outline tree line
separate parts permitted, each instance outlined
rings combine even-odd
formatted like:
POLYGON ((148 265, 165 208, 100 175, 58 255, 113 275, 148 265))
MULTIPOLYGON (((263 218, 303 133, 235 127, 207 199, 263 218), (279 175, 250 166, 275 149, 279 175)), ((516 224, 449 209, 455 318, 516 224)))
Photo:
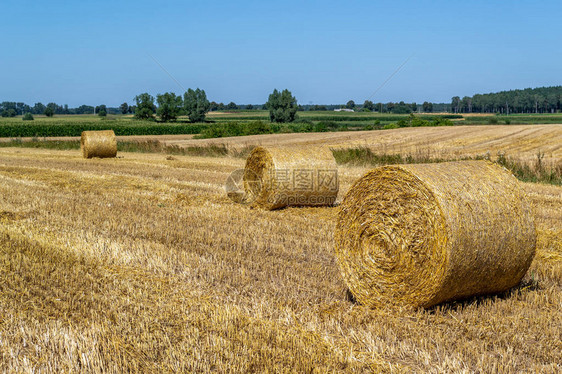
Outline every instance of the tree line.
MULTIPOLYGON (((126 102, 122 103, 119 107, 108 107, 104 105, 93 106, 89 105, 84 105, 74 108, 70 108, 67 104, 61 105, 51 102, 46 105, 40 102, 36 103, 32 106, 22 102, 13 102, 5 101, 0 103, 0 116, 5 117, 14 117, 27 114, 38 115, 44 115, 51 117, 54 115, 72 115, 95 114, 103 117, 109 114, 134 114, 136 109, 136 105, 130 105, 126 102)), ((239 105, 233 102, 227 104, 210 101, 209 111, 240 110, 254 110, 265 109, 265 104, 261 105, 254 105, 250 104, 244 105, 239 105)))
POLYGON ((496 92, 498 93, 478 94, 471 96, 466 96, 462 98, 458 96, 453 97, 451 101, 451 111, 455 113, 499 113, 503 114, 518 113, 553 113, 561 111, 562 86, 553 86, 551 87, 530 88, 496 92))
POLYGON ((104 105, 96 106, 84 105, 74 108, 69 108, 68 104, 62 105, 51 102, 46 105, 40 102, 36 103, 32 106, 22 102, 13 102, 5 101, 0 103, 0 116, 5 117, 13 117, 26 114, 28 113, 38 115, 44 114, 48 116, 57 115, 84 114, 94 114, 94 109, 96 114, 100 112, 101 109, 105 109, 108 114, 116 114, 120 113, 120 108, 109 108, 104 105))
POLYGON ((125 102, 116 109, 102 105, 97 106, 83 105, 73 108, 51 102, 46 105, 39 102, 31 106, 21 102, 11 102, 5 101, 0 103, 0 115, 5 118, 28 114, 27 119, 32 119, 32 114, 44 114, 48 116, 67 114, 96 114, 103 117, 109 114, 133 114, 140 119, 154 119, 158 117, 165 122, 173 121, 182 115, 187 115, 192 122, 203 121, 207 112, 231 110, 269 110, 272 121, 287 121, 294 120, 297 111, 325 111, 337 109, 345 109, 357 111, 399 114, 407 114, 415 112, 492 113, 550 113, 559 112, 562 108, 562 86, 531 88, 462 97, 456 96, 452 98, 451 103, 434 103, 426 101, 421 104, 400 102, 375 103, 367 99, 361 104, 356 104, 352 99, 343 105, 299 105, 288 89, 280 92, 275 90, 264 105, 239 105, 233 102, 226 104, 208 100, 204 90, 190 89, 182 95, 169 92, 154 97, 147 93, 136 95, 133 106, 125 102))
MULTIPOLYGON (((187 115, 191 122, 203 122, 207 113, 214 107, 220 108, 216 103, 208 101, 205 91, 198 88, 194 90, 190 88, 181 96, 171 92, 156 95, 156 98, 148 93, 143 93, 135 97, 135 104, 134 110, 135 118, 142 120, 155 120, 157 115, 162 122, 175 122, 180 115, 187 115)), ((269 109, 270 122, 293 122, 296 118, 296 113, 298 109, 297 101, 290 91, 286 89, 282 91, 275 90, 269 95, 268 102, 261 107, 269 109)), ((238 109, 238 106, 232 102, 227 105, 226 109, 238 109)), ((128 104, 124 103, 120 106, 124 110, 128 104)), ((253 109, 253 106, 248 105, 247 104, 246 109, 253 109)))
MULTIPOLYGON (((116 108, 108 107, 104 105, 93 106, 87 105, 82 105, 76 108, 70 108, 66 105, 59 105, 55 103, 49 103, 45 105, 40 102, 30 106, 22 102, 0 102, 0 116, 5 117, 13 117, 21 115, 31 115, 28 119, 33 119, 32 115, 42 114, 51 117, 55 115, 82 114, 96 114, 102 118, 109 114, 134 114, 137 119, 154 119, 158 116, 163 122, 175 121, 179 116, 186 115, 193 121, 198 122, 204 119, 206 113, 215 111, 244 110, 275 110, 280 113, 278 107, 272 108, 271 105, 277 105, 270 98, 266 103, 259 105, 248 104, 244 105, 239 105, 233 102, 227 104, 208 101, 205 92, 199 89, 194 90, 190 89, 183 96, 170 92, 159 94, 154 97, 148 93, 139 94, 134 98, 135 104, 130 106, 126 101, 116 108)), ((350 99, 345 105, 299 105, 295 99, 289 111, 329 111, 337 109, 349 109, 357 111, 404 114, 421 111, 426 112, 433 112, 435 104, 428 102, 422 104, 399 102, 377 103, 367 100, 361 105, 356 105, 354 101, 350 99)), ((275 90, 273 100, 274 101, 286 101, 289 96, 293 98, 292 94, 287 90, 280 92, 275 90), (277 100, 277 94, 287 96, 282 99, 277 100)), ((292 114, 279 114, 276 118, 292 118, 296 116, 292 114)))
MULTIPOLYGON (((185 104, 194 98, 188 91, 183 97, 170 92, 153 96, 147 93, 140 94, 134 98, 135 104, 129 105, 126 101, 116 108, 103 105, 94 106, 84 105, 74 108, 70 108, 66 105, 59 105, 55 103, 49 103, 45 105, 40 102, 30 106, 22 102, 0 102, 0 116, 5 117, 12 117, 29 114, 36 115, 44 114, 49 117, 56 115, 83 114, 94 114, 104 117, 108 114, 133 114, 140 119, 151 119, 158 115, 164 122, 172 121, 183 115, 189 115, 191 109, 185 104), (190 99, 185 102, 187 93, 190 99)), ((400 102, 374 103, 368 100, 361 105, 356 105, 353 100, 349 100, 345 105, 301 105, 297 103, 295 98, 295 105, 296 111, 331 111, 337 109, 349 109, 357 111, 404 114, 421 111, 426 112, 434 112, 434 104, 443 106, 446 104, 435 104, 428 102, 421 104, 400 102)), ((260 105, 254 104, 241 105, 231 102, 227 104, 208 101, 206 95, 202 99, 206 103, 197 110, 206 112, 236 110, 268 110, 268 102, 260 105)), ((190 90, 195 92, 195 100, 197 101, 197 95, 202 95, 205 91, 190 90)), ((202 117, 193 114, 189 117, 198 122, 202 117)))

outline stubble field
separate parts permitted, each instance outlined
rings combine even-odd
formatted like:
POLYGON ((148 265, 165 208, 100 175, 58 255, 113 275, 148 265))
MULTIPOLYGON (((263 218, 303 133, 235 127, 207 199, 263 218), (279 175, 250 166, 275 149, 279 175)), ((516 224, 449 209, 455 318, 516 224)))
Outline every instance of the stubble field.
MULTIPOLYGON (((560 372, 562 356, 562 187, 523 183, 535 209, 538 237, 537 256, 520 286, 504 294, 445 304, 429 310, 368 309, 349 300, 333 254, 333 232, 338 208, 292 208, 271 212, 253 210, 228 200, 222 186, 230 172, 244 166, 243 158, 168 156, 160 154, 120 153, 116 160, 82 160, 79 152, 4 148, 0 150, 0 371, 93 372, 141 371, 146 372, 206 371, 229 372, 378 372, 514 372, 523 371, 560 372)), ((530 157, 547 144, 551 157, 560 159, 560 134, 561 127, 548 126, 533 137, 535 127, 512 134, 497 133, 497 145, 504 139, 511 152, 530 157), (511 140, 523 135, 529 144, 517 148, 511 140)), ((439 136, 451 144, 468 141, 485 131, 479 126, 464 138, 452 136, 449 129, 404 129, 386 133, 401 140, 405 131, 425 131, 429 140, 439 136)), ((340 199, 352 184, 368 167, 340 167, 340 199)), ((296 144, 316 144, 315 136, 330 134, 299 134, 296 144)), ((469 152, 486 152, 486 145, 479 148, 458 144, 469 152)), ((248 145, 248 139, 225 140, 241 147, 248 145)), ((356 140, 377 143, 375 138, 356 140)), ((404 151, 406 146, 397 144, 395 149, 404 151)))
POLYGON ((431 158, 458 158, 490 154, 490 158, 495 158, 499 152, 523 160, 532 160, 540 150, 546 160, 560 161, 562 157, 562 125, 553 124, 551 125, 495 125, 403 128, 394 130, 372 131, 356 131, 302 134, 283 134, 263 135, 197 140, 190 136, 158 137, 167 145, 188 146, 210 144, 224 144, 231 147, 240 147, 258 145, 318 146, 323 145, 334 148, 367 147, 380 154, 422 154, 431 158))

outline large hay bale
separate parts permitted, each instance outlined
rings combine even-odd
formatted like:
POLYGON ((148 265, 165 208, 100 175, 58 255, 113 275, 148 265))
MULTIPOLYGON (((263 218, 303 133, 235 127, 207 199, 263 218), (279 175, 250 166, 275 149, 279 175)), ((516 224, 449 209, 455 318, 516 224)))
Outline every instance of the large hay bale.
POLYGON ((91 158, 95 157, 102 158, 112 158, 117 156, 117 142, 115 134, 113 130, 106 130, 104 131, 83 131, 81 135, 81 149, 84 158, 91 158))
POLYGON ((247 194, 253 196, 253 206, 271 210, 291 206, 328 206, 333 205, 337 197, 339 187, 337 165, 332 153, 328 148, 320 147, 293 147, 289 148, 263 147, 256 147, 250 154, 246 162, 244 176, 244 186, 247 194))
POLYGON ((485 160, 418 165, 385 166, 370 171, 353 185, 342 202, 335 234, 336 252, 343 276, 351 292, 360 303, 373 307, 388 304, 429 307, 444 301, 465 298, 469 296, 502 292, 518 284, 528 269, 535 254, 536 234, 533 216, 529 202, 514 176, 504 168, 485 160))

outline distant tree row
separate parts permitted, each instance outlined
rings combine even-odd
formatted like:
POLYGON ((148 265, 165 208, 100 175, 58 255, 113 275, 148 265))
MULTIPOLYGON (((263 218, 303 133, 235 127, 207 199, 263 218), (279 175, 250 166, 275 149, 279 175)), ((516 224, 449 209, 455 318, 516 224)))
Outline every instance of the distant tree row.
POLYGON ((380 102, 376 104, 369 100, 366 100, 360 108, 351 100, 347 102, 345 109, 351 109, 369 112, 391 113, 400 114, 407 114, 418 111, 418 104, 414 102, 415 103, 405 103, 403 100, 397 103, 393 102, 389 102, 385 104, 380 102))
MULTIPOLYGON (((182 96, 172 93, 164 93, 154 97, 146 92, 134 98, 136 105, 129 105, 126 101, 117 108, 111 108, 104 105, 95 106, 83 105, 76 108, 70 108, 66 105, 59 105, 55 103, 49 103, 45 105, 39 102, 32 106, 19 102, 0 102, 0 115, 4 117, 13 117, 27 114, 43 114, 50 117, 55 115, 74 114, 96 114, 103 118, 109 114, 134 114, 137 119, 154 119, 157 115, 163 122, 175 121, 180 115, 188 115, 193 122, 203 121, 205 113, 211 111, 248 110, 269 110, 268 103, 260 105, 239 105, 233 102, 226 104, 213 101, 209 103, 203 90, 189 90, 182 96), (185 102, 186 94, 190 100, 185 102)), ((340 108, 350 109, 358 111, 405 114, 418 111, 429 112, 434 111, 434 104, 426 101, 422 105, 400 102, 377 103, 367 100, 361 105, 357 105, 353 100, 349 100, 345 105, 298 105, 295 99, 291 110, 304 111, 329 111, 340 108)), ((435 104, 440 111, 447 111, 451 107, 445 104, 435 104)), ((290 113, 285 116, 289 120, 297 116, 290 113)), ((282 97, 284 92, 278 92, 272 97, 274 101, 278 100, 276 95, 280 93, 282 97)), ((279 100, 286 100, 288 94, 286 92, 284 98, 279 100)))
POLYGON ((194 90, 190 88, 182 97, 170 92, 156 95, 156 104, 154 97, 148 93, 143 93, 135 97, 136 106, 135 107, 135 118, 143 120, 150 120, 155 118, 155 114, 159 116, 161 121, 166 122, 176 121, 179 116, 184 114, 187 115, 192 122, 200 122, 204 121, 205 115, 210 109, 210 104, 207 99, 205 91, 198 88, 194 90))
MULTIPOLYGON (((13 117, 26 114, 44 114, 48 116, 68 114, 96 114, 104 118, 107 114, 133 114, 140 119, 149 119, 157 117, 166 122, 176 120, 179 115, 188 115, 193 122, 201 121, 205 114, 210 111, 215 111, 269 109, 268 104, 276 104, 270 102, 260 105, 239 105, 233 102, 225 104, 213 101, 209 103, 203 90, 189 90, 182 96, 172 93, 164 93, 154 97, 147 93, 142 94, 135 97, 136 105, 129 105, 126 101, 117 108, 109 108, 105 105, 94 106, 84 105, 76 108, 72 108, 54 103, 43 104, 39 102, 32 106, 19 102, 0 102, 0 115, 4 117, 13 117), (186 96, 190 99, 185 102, 186 96)), ((403 102, 375 103, 367 100, 361 105, 356 105, 354 101, 350 100, 344 105, 298 105, 295 98, 291 112, 295 107, 297 111, 325 111, 344 108, 360 111, 404 114, 418 111, 418 105, 414 103, 408 104, 403 102)), ((424 112, 433 112, 433 103, 425 102, 421 107, 424 112)), ((297 116, 290 113, 285 116, 289 120, 297 116)), ((282 97, 284 91, 275 93, 273 101, 278 100, 276 95, 281 94, 282 97)), ((289 93, 285 92, 284 97, 280 101, 286 101, 289 93)))
POLYGON ((3 117, 13 117, 27 113, 38 114, 44 114, 46 110, 47 113, 60 114, 73 114, 77 109, 69 109, 67 105, 62 106, 55 103, 50 103, 46 105, 36 102, 34 106, 30 106, 22 102, 9 102, 5 101, 5 102, 0 103, 0 115, 3 117))
POLYGON ((474 112, 485 113, 553 113, 562 110, 562 86, 554 86, 550 87, 530 88, 519 90, 502 91, 497 93, 477 94, 471 97, 467 96, 461 98, 458 96, 453 97, 451 101, 451 111, 457 113, 470 113, 474 112))
MULTIPOLYGON (((205 115, 210 111, 214 111, 237 110, 242 109, 248 110, 259 109, 252 104, 244 105, 238 105, 233 102, 226 104, 213 101, 209 102, 206 95, 205 91, 198 88, 194 90, 190 89, 184 93, 183 97, 170 92, 162 94, 158 94, 156 98, 148 93, 139 94, 135 98, 136 106, 132 107, 137 119, 155 119, 155 115, 159 117, 161 121, 167 122, 174 121, 181 115, 187 115, 192 122, 199 122, 204 121, 205 115)), ((127 103, 123 103, 120 107, 123 114, 129 107, 127 103)), ((265 104, 259 107, 265 109, 265 104)))
POLYGON ((217 103, 213 101, 210 104, 210 111, 217 111, 234 110, 238 110, 243 108, 246 109, 250 110, 255 109, 253 105, 240 106, 233 102, 231 102, 225 105, 224 103, 217 103))
POLYGON ((352 99, 344 105, 325 105, 313 104, 299 106, 299 110, 304 111, 331 111, 335 109, 351 109, 355 111, 373 112, 392 113, 400 113, 400 114, 420 111, 424 112, 443 111, 447 111, 451 104, 437 103, 433 103, 426 101, 420 105, 416 103, 395 102, 383 103, 380 102, 376 103, 366 99, 362 105, 356 104, 352 99))
MULTIPOLYGON (((205 91, 198 88, 194 90, 190 88, 183 95, 183 97, 170 92, 162 94, 158 94, 155 98, 148 93, 143 93, 135 97, 136 106, 134 108, 135 118, 143 120, 154 120, 156 115, 164 122, 169 122, 176 121, 180 115, 187 115, 191 122, 203 122, 207 113, 212 110, 235 110, 240 108, 233 102, 226 105, 208 101, 205 91)), ((292 96, 291 92, 287 90, 280 92, 276 88, 269 97, 268 102, 261 107, 270 110, 270 120, 273 122, 291 122, 295 120, 298 107, 296 98, 292 96)), ((245 105, 245 109, 250 110, 255 107, 252 105, 245 105)), ((124 112, 128 106, 125 102, 121 107, 124 112)))
POLYGON ((22 102, 9 102, 5 101, 5 102, 0 103, 0 116, 5 117, 14 117, 19 115, 23 115, 27 113, 39 115, 44 114, 48 116, 58 115, 81 114, 93 114, 95 109, 96 114, 100 113, 100 108, 104 108, 106 114, 116 114, 121 111, 117 108, 109 108, 104 105, 101 105, 97 107, 86 105, 82 105, 76 108, 69 108, 68 105, 60 105, 51 102, 46 105, 40 102, 36 103, 32 106, 26 104, 22 102))
POLYGON ((157 115, 163 122, 174 121, 181 115, 188 115, 192 122, 203 121, 208 111, 247 110, 261 109, 269 110, 271 121, 293 121, 296 117, 296 111, 325 111, 343 108, 358 111, 403 114, 415 112, 439 112, 448 111, 458 113, 482 112, 489 113, 547 113, 562 111, 562 86, 521 89, 461 97, 457 96, 453 97, 450 104, 425 102, 422 104, 401 102, 375 103, 366 99, 362 105, 357 104, 351 99, 344 105, 298 105, 296 100, 288 90, 280 92, 276 90, 270 95, 268 102, 262 105, 238 105, 233 102, 226 104, 213 101, 209 102, 204 91, 199 89, 194 90, 190 89, 182 96, 170 92, 153 97, 146 92, 134 98, 137 105, 122 104, 117 108, 109 108, 105 105, 94 106, 84 105, 74 108, 52 102, 45 105, 39 102, 31 106, 21 102, 11 102, 5 101, 0 103, 0 117, 12 117, 28 114, 44 114, 48 116, 67 114, 97 114, 103 117, 109 114, 134 114, 139 119, 152 119, 157 115))

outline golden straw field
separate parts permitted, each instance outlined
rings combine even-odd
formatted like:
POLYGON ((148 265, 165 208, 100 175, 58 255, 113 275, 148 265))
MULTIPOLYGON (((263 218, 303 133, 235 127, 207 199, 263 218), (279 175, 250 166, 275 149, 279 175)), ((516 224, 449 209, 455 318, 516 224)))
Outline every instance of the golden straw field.
POLYGON ((302 134, 297 133, 289 134, 257 135, 232 138, 220 138, 200 140, 191 139, 192 136, 161 136, 162 141, 170 145, 185 146, 207 144, 224 144, 235 147, 261 145, 265 146, 296 145, 308 146, 317 145, 326 145, 332 147, 355 147, 362 146, 370 148, 378 153, 395 154, 421 154, 436 158, 457 158, 478 155, 484 155, 489 152, 492 159, 499 152, 521 159, 533 159, 538 151, 544 152, 545 160, 553 159, 562 160, 562 125, 493 125, 437 127, 412 127, 393 130, 373 131, 354 131, 302 134))
MULTIPOLYGON (((537 255, 520 285, 503 294, 444 304, 428 309, 367 308, 349 299, 334 253, 334 230, 339 207, 289 208, 277 211, 257 210, 232 202, 226 195, 223 184, 232 171, 245 167, 243 158, 168 156, 162 154, 118 153, 118 159, 83 159, 79 151, 0 148, 0 372, 378 372, 561 372, 562 365, 562 187, 522 183, 535 211, 538 237, 537 255)), ((363 133, 295 134, 208 140, 168 140, 188 145, 216 142, 239 146, 275 143, 346 145, 369 145, 397 153, 434 146, 435 152, 475 154, 502 150, 516 157, 533 157, 539 149, 553 159, 562 159, 562 125, 537 126, 493 126, 437 128, 413 128, 363 133)), ((339 200, 369 168, 339 165, 339 200)))

